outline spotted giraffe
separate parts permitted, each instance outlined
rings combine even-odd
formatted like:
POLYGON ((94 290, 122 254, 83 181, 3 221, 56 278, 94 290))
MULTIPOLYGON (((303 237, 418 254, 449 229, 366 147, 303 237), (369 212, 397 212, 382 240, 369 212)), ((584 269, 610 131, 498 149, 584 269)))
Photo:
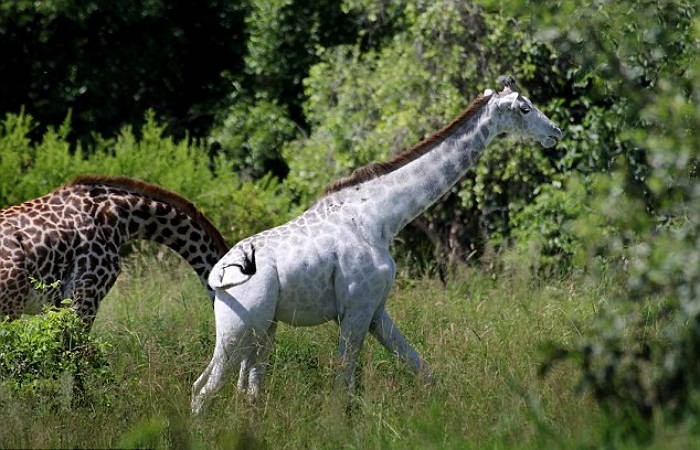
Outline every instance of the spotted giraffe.
POLYGON ((138 239, 150 240, 169 246, 188 262, 198 275, 213 300, 213 292, 205 281, 212 267, 228 248, 222 236, 206 217, 191 203, 182 196, 158 186, 130 178, 87 175, 80 177, 44 196, 0 210, 0 314, 12 320, 24 313, 31 314, 41 311, 41 305, 56 304, 66 297, 72 299, 73 305, 89 329, 98 310, 99 304, 114 283, 120 271, 119 249, 127 242, 138 239), (32 278, 46 285, 59 283, 54 288, 42 291, 32 288, 32 278))
POLYGON ((502 77, 503 90, 499 93, 489 90, 475 99, 465 111, 441 130, 386 162, 367 165, 331 185, 324 196, 302 214, 283 225, 257 234, 238 243, 212 269, 208 283, 216 289, 214 305, 216 328, 216 344, 211 362, 193 385, 192 409, 196 414, 223 384, 232 367, 239 367, 239 387, 252 397, 258 396, 277 321, 297 326, 308 326, 334 320, 340 325, 339 353, 340 365, 339 379, 352 394, 357 355, 368 332, 414 371, 421 374, 429 374, 428 366, 404 337, 384 307, 396 272, 389 244, 399 231, 441 197, 461 179, 495 137, 507 132, 539 140, 544 147, 553 146, 562 135, 561 130, 526 98, 517 92, 512 77, 502 77), (254 249, 258 267, 254 274, 244 272, 245 262, 254 249))

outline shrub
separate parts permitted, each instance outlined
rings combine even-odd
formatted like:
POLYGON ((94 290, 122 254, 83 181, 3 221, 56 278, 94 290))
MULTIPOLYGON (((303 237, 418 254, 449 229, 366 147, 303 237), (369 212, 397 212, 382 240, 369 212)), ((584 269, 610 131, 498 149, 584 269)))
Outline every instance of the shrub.
MULTIPOLYGON (((700 74, 696 65, 691 64, 664 74, 654 92, 634 90, 625 85, 631 102, 640 105, 640 114, 643 124, 627 130, 627 134, 646 156, 650 169, 641 180, 647 189, 636 189, 640 175, 633 164, 621 164, 611 176, 597 176, 591 185, 592 195, 586 208, 597 213, 580 217, 578 221, 578 233, 589 248, 592 268, 601 259, 622 277, 623 290, 601 311, 593 332, 582 337, 571 346, 556 345, 549 363, 563 357, 574 360, 581 374, 581 380, 616 419, 638 435, 647 436, 655 414, 677 421, 696 416, 700 409, 700 247, 700 197, 697 150, 700 146, 700 114, 696 106, 700 100, 700 74)), ((697 51, 697 28, 688 30, 697 51)), ((602 270, 591 274, 599 280, 606 276, 602 270)))
POLYGON ((287 175, 288 169, 281 155, 281 150, 285 143, 295 137, 297 132, 297 127, 289 118, 286 110, 275 102, 260 98, 255 102, 241 101, 237 102, 226 111, 220 124, 212 130, 209 140, 211 144, 219 146, 223 154, 233 170, 244 177, 258 179, 268 173, 272 173, 281 179, 287 175))
POLYGON ((94 385, 104 385, 112 380, 112 373, 106 357, 109 347, 107 343, 89 334, 82 321, 66 301, 61 308, 54 307, 46 308, 43 314, 32 316, 26 316, 12 322, 0 321, 0 383, 5 388, 16 394, 42 395, 49 399, 55 396, 66 398, 70 398, 77 384, 78 389, 94 385))
POLYGON ((586 195, 579 183, 568 190, 564 189, 559 181, 548 185, 541 185, 534 200, 512 215, 511 220, 513 231, 512 235, 515 251, 527 255, 531 270, 541 275, 559 274, 568 272, 572 269, 576 254, 580 253, 581 241, 576 235, 572 222, 582 213, 581 201, 586 195))

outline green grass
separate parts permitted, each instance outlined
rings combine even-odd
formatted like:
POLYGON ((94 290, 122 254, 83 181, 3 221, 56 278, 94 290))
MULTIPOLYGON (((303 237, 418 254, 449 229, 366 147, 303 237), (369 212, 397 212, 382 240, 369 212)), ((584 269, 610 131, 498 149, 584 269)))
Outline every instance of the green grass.
POLYGON ((604 416, 589 397, 576 393, 577 376, 572 367, 560 364, 545 379, 538 376, 541 343, 551 340, 568 343, 580 332, 610 288, 591 286, 575 277, 541 284, 522 276, 501 274, 497 277, 476 269, 461 269, 446 286, 433 279, 398 279, 389 301, 389 310, 403 331, 435 369, 435 383, 424 386, 369 337, 362 352, 362 384, 356 412, 347 418, 333 389, 337 342, 336 324, 307 328, 279 327, 273 366, 268 373, 265 396, 253 406, 236 394, 234 377, 213 403, 208 414, 196 419, 189 415, 190 386, 209 361, 214 343, 213 311, 201 285, 188 268, 168 255, 163 261, 148 257, 130 259, 120 279, 102 304, 92 333, 111 344, 109 360, 116 379, 114 385, 94 387, 102 400, 86 405, 60 408, 40 398, 30 402, 15 400, 0 392, 0 447, 114 447, 229 448, 493 448, 593 448, 602 440, 604 416))

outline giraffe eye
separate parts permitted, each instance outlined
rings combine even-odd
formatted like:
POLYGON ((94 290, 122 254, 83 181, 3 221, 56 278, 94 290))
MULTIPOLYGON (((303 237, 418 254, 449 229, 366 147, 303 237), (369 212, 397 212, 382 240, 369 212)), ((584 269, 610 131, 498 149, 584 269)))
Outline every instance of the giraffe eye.
POLYGON ((531 108, 530 107, 526 105, 522 105, 520 108, 520 110, 523 115, 528 114, 531 110, 531 108))

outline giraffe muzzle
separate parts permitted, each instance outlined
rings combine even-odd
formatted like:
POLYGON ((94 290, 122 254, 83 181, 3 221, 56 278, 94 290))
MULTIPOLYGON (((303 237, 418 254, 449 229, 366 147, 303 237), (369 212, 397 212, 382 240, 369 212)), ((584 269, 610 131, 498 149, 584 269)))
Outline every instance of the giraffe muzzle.
POLYGON ((546 148, 551 148, 557 144, 558 140, 562 138, 563 134, 560 128, 554 126, 553 129, 548 136, 541 140, 541 145, 546 148))

